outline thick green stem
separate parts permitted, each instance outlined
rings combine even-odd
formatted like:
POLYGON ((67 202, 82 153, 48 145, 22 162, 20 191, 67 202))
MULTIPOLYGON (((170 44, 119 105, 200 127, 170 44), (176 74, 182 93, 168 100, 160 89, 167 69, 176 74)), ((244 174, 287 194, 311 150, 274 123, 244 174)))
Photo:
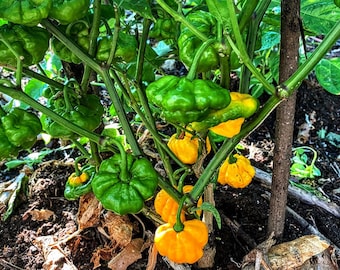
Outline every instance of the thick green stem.
POLYGON ((180 199, 179 205, 177 211, 176 218, 176 222, 174 226, 173 227, 176 232, 180 232, 183 231, 184 227, 184 225, 181 220, 181 213, 187 196, 186 195, 182 195, 184 196, 180 199))
POLYGON ((177 21, 188 28, 192 33, 204 42, 205 41, 209 39, 209 38, 197 29, 192 24, 188 22, 182 14, 180 14, 176 11, 175 11, 164 2, 164 0, 156 0, 159 5, 177 21))
POLYGON ((113 142, 115 146, 117 146, 121 158, 120 169, 120 173, 119 175, 121 180, 123 181, 127 181, 129 178, 128 163, 127 158, 127 154, 123 146, 119 141, 112 138, 110 138, 110 142, 113 142))
MULTIPOLYGON (((261 1, 258 7, 254 13, 254 16, 249 24, 246 43, 247 47, 247 52, 250 58, 252 59, 254 54, 256 44, 258 36, 258 31, 260 23, 268 7, 271 2, 271 0, 264 0, 262 1, 261 1)), ((240 79, 239 92, 242 93, 248 93, 249 91, 250 78, 251 74, 250 70, 244 65, 243 65, 241 69, 240 79)))
MULTIPOLYGON (((93 19, 90 32, 90 44, 89 48, 88 53, 90 56, 94 56, 96 51, 97 45, 97 40, 99 33, 100 20, 101 12, 101 0, 95 0, 93 3, 94 12, 93 15, 93 19)), ((87 92, 87 88, 92 70, 91 67, 86 64, 85 63, 84 71, 82 79, 81 86, 83 92, 87 92)))
POLYGON ((49 117, 54 121, 66 128, 76 133, 81 136, 86 137, 90 140, 98 144, 100 143, 100 136, 94 132, 88 131, 69 121, 48 108, 44 106, 35 100, 25 93, 19 90, 1 85, 0 86, 0 91, 12 97, 12 98, 23 102, 40 112, 47 115, 49 117))
POLYGON ((227 0, 226 3, 229 10, 230 20, 234 36, 236 41, 236 46, 235 44, 229 35, 226 37, 231 46, 235 52, 252 73, 264 86, 270 93, 275 94, 275 87, 268 82, 260 72, 253 64, 247 52, 247 50, 242 38, 237 20, 236 14, 235 13, 233 0, 227 0))
POLYGON ((119 38, 120 24, 120 15, 119 8, 115 5, 114 4, 115 18, 115 25, 113 34, 112 39, 111 48, 109 56, 107 62, 107 66, 111 66, 112 63, 114 59, 117 46, 118 36, 119 38))
POLYGON ((197 51, 194 57, 192 64, 188 73, 186 77, 188 79, 191 81, 196 77, 196 72, 199 61, 202 55, 211 44, 217 40, 213 39, 209 39, 205 41, 204 41, 200 47, 197 51))
POLYGON ((239 15, 239 24, 240 32, 244 32, 243 31, 248 23, 251 19, 251 18, 254 14, 254 12, 259 2, 259 0, 247 0, 242 9, 240 14, 239 15))
POLYGON ((113 105, 120 120, 120 122, 125 133, 128 143, 129 143, 134 154, 138 156, 142 155, 142 153, 139 147, 138 143, 132 130, 129 122, 127 118, 124 110, 119 96, 116 90, 113 82, 110 77, 109 72, 108 70, 103 70, 101 73, 102 78, 107 88, 107 90, 112 101, 113 105))
POLYGON ((315 66, 324 56, 331 48, 340 37, 340 21, 338 21, 325 37, 321 43, 312 54, 293 74, 290 78, 281 84, 283 89, 287 91, 289 95, 296 89, 299 87, 303 79, 313 70, 315 66))

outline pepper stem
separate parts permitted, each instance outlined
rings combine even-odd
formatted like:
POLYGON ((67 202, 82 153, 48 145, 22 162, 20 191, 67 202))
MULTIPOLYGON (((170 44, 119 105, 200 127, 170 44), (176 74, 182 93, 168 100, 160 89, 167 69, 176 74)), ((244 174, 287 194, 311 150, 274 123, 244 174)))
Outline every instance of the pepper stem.
POLYGON ((123 146, 118 140, 111 138, 110 137, 110 142, 114 142, 112 143, 117 147, 120 153, 121 158, 120 169, 120 178, 122 181, 126 181, 129 177, 128 167, 127 154, 123 146))
POLYGON ((236 163, 237 162, 237 158, 232 154, 230 154, 228 159, 228 163, 231 164, 236 163))
POLYGON ((202 55, 211 44, 217 40, 213 39, 208 39, 207 41, 203 42, 199 49, 197 51, 193 60, 192 65, 190 68, 189 72, 186 77, 188 79, 191 81, 195 78, 197 69, 199 62, 200 59, 202 55))
POLYGON ((176 222, 174 226, 173 227, 176 232, 180 232, 183 231, 184 227, 184 225, 181 220, 181 213, 185 202, 187 198, 187 195, 183 195, 179 202, 179 205, 176 216, 176 222))

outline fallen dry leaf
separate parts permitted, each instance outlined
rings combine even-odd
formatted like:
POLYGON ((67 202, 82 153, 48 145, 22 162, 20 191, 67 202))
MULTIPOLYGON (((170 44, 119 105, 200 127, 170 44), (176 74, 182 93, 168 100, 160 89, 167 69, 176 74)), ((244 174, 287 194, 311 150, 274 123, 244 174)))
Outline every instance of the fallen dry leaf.
POLYGON ((329 247, 328 243, 322 240, 316 235, 306 235, 289 242, 282 243, 274 246, 269 249, 268 254, 268 259, 272 269, 274 270, 276 269, 285 270, 292 269, 295 267, 300 267, 302 264, 313 256, 318 254, 322 252, 329 247))
POLYGON ((144 245, 144 240, 140 238, 136 238, 136 239, 131 240, 129 244, 117 255, 113 258, 111 260, 108 264, 109 269, 114 270, 126 270, 128 266, 132 264, 142 257, 142 253, 144 245))
POLYGON ((26 219, 28 215, 31 215, 32 220, 35 221, 44 221, 48 220, 51 216, 55 216, 55 214, 53 211, 46 209, 36 210, 38 209, 33 209, 24 213, 23 218, 24 221, 26 219))
POLYGON ((93 253, 90 261, 94 264, 93 269, 95 269, 101 266, 101 265, 100 261, 102 260, 109 261, 112 257, 113 251, 114 253, 114 248, 113 248, 109 246, 104 246, 104 247, 96 249, 93 253))
POLYGON ((104 220, 102 226, 107 229, 106 230, 111 241, 114 246, 114 243, 116 247, 120 247, 122 248, 126 246, 130 243, 132 238, 133 226, 128 217, 129 216, 121 216, 116 214, 112 212, 107 212, 104 217, 104 220))
POLYGON ((100 215, 102 210, 102 206, 98 200, 96 198, 93 193, 88 193, 83 196, 80 197, 79 201, 79 205, 77 217, 78 221, 78 229, 81 230, 88 228, 93 227, 99 224, 100 220, 100 215))
POLYGON ((70 261, 69 260, 62 249, 61 249, 59 245, 53 245, 55 242, 55 238, 51 235, 47 235, 49 236, 45 236, 37 237, 33 242, 42 252, 44 256, 45 261, 43 264, 43 269, 50 270, 58 270, 62 269, 69 270, 77 270, 76 266, 70 261))

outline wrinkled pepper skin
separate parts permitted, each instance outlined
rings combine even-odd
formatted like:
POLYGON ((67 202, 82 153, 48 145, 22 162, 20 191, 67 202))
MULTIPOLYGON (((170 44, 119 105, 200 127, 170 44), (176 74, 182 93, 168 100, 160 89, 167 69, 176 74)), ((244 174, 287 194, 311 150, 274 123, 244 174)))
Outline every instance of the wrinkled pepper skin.
POLYGON ((170 18, 160 18, 155 22, 153 27, 150 31, 149 33, 149 37, 152 38, 159 40, 163 40, 172 39, 176 38, 177 30, 177 25, 174 19, 170 18))
MULTIPOLYGON (((166 222, 167 223, 174 224, 176 223, 176 219, 177 211, 179 206, 177 202, 163 189, 162 188, 157 194, 154 200, 154 205, 156 213, 157 213, 161 216, 162 220, 166 222)), ((183 188, 183 194, 188 193, 192 190, 193 186, 191 185, 185 185, 183 188)), ((185 213, 182 209, 181 213, 180 218, 183 223, 186 220, 185 213)), ((202 205, 203 201, 202 197, 200 197, 197 203, 197 207, 200 207, 202 205)), ((197 215, 200 216, 201 212, 202 211, 197 211, 197 215)))
POLYGON ((1 118, 1 122, 3 130, 6 135, 9 142, 13 145, 22 149, 27 149, 33 146, 37 139, 37 136, 42 130, 41 124, 39 119, 36 115, 32 113, 19 108, 14 108, 11 112, 1 118))
MULTIPOLYGON (((186 66, 191 67, 194 57, 203 42, 189 30, 186 26, 182 26, 180 31, 180 35, 178 39, 179 57, 180 59, 186 66)), ((213 15, 207 12, 201 10, 190 13, 186 18, 189 22, 209 38, 212 38, 216 36, 217 28, 217 23, 213 15)), ((197 73, 209 71, 215 68, 219 65, 219 58, 217 50, 213 46, 213 45, 209 46, 201 56, 197 68, 197 73)))
MULTIPOLYGON (((37 26, 29 27, 21 25, 12 25, 5 24, 0 27, 0 40, 2 39, 6 41, 17 54, 23 58, 22 62, 24 66, 28 66, 36 64, 42 60, 49 46, 49 41, 50 35, 47 30, 37 26)), ((17 66, 17 59, 11 50, 6 46, 4 42, 0 42, 0 65, 17 66)))
POLYGON ((40 23, 41 20, 47 18, 50 10, 52 6, 52 0, 19 0, 21 1, 15 0, 0 0, 0 18, 16 24, 20 24, 30 26, 35 26, 40 23))
POLYGON ((247 118, 253 115, 257 110, 259 106, 259 101, 254 97, 249 94, 245 94, 236 92, 230 92, 231 100, 230 104, 226 107, 222 109, 214 111, 207 115, 203 120, 199 122, 195 122, 191 123, 190 127, 194 130, 200 132, 204 131, 221 123, 226 121, 235 119, 240 118, 247 118))
MULTIPOLYGON (((123 32, 119 32, 116 49, 115 52, 115 59, 120 60, 124 60, 122 61, 128 62, 132 61, 136 56, 137 42, 134 36, 127 34, 123 32)), ((107 61, 111 50, 112 44, 112 36, 106 36, 104 37, 99 37, 98 40, 96 59, 100 61, 107 61)))
POLYGON ((168 257, 172 261, 176 263, 187 263, 192 264, 198 261, 203 255, 203 247, 207 244, 208 238, 208 229, 205 223, 196 219, 191 220, 183 222, 184 228, 181 232, 176 232, 173 227, 174 225, 169 223, 165 223, 157 228, 155 234, 154 241, 156 248, 161 255, 168 257))
POLYGON ((21 148, 17 147, 11 143, 8 139, 2 126, 1 124, 0 127, 0 160, 5 158, 17 156, 20 149, 21 148))
MULTIPOLYGON (((169 148, 176 156, 182 163, 187 164, 191 164, 189 165, 196 163, 197 160, 199 155, 200 147, 200 142, 198 137, 193 137, 192 133, 186 132, 185 133, 180 135, 181 136, 177 136, 177 134, 173 134, 170 138, 167 144, 169 148)), ((211 150, 211 146, 208 136, 206 139, 206 150, 208 154, 211 150)))
POLYGON ((76 173, 72 173, 69 177, 65 185, 64 193, 64 197, 68 200, 76 200, 81 196, 86 194, 92 191, 92 187, 91 182, 95 174, 95 167, 91 166, 89 166, 81 171, 81 174, 77 177, 76 173))
POLYGON ((230 102, 230 96, 229 91, 210 81, 198 79, 191 81, 185 77, 181 78, 173 75, 167 75, 148 85, 146 89, 146 94, 149 101, 160 108, 162 111, 162 115, 166 121, 174 123, 187 124, 196 121, 202 121, 211 111, 219 110, 228 106, 230 102))
POLYGON ((62 24, 68 24, 78 20, 79 19, 83 18, 87 13, 90 5, 90 0, 55 0, 51 1, 53 2, 52 6, 49 12, 49 17, 57 20, 62 24))
POLYGON ((123 215, 131 213, 137 213, 143 209, 144 201, 150 199, 154 194, 158 184, 158 174, 154 169, 150 161, 145 158, 141 158, 137 159, 130 154, 127 154, 127 167, 129 174, 128 179, 122 179, 120 174, 121 172, 120 165, 122 161, 121 155, 117 154, 112 157, 103 161, 100 166, 98 173, 94 177, 92 181, 92 189, 97 199, 102 203, 103 207, 120 215, 123 215))
MULTIPOLYGON (((89 26, 82 21, 80 21, 73 24, 68 30, 66 34, 69 38, 73 40, 84 52, 87 52, 90 46, 90 30, 89 26)), ((52 36, 51 42, 51 46, 54 53, 62 60, 68 62, 77 64, 81 63, 81 59, 80 59, 73 53, 60 41, 56 38, 52 36)), ((66 27, 62 27, 65 31, 66 31, 66 27)))
POLYGON ((228 185, 234 188, 244 188, 248 186, 251 182, 256 173, 254 167, 251 165, 250 160, 245 157, 238 154, 234 154, 233 156, 236 160, 235 162, 231 162, 229 157, 224 161, 220 168, 217 181, 223 185, 228 185))
MULTIPOLYGON (((102 105, 98 96, 90 94, 85 96, 77 101, 79 103, 74 104, 72 109, 68 111, 62 106, 63 102, 58 100, 52 101, 50 108, 61 116, 84 129, 92 131, 96 129, 100 124, 104 110, 102 105)), ((46 115, 42 115, 40 120, 42 124, 43 130, 45 131, 53 137, 61 138, 66 139, 73 138, 77 136, 74 132, 65 128, 50 118, 46 115)))

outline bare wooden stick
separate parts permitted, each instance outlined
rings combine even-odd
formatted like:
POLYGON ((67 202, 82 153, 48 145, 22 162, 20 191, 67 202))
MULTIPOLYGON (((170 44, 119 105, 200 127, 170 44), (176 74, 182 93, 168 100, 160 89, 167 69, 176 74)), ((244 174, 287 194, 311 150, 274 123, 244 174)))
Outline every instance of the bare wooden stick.
MULTIPOLYGON (((339 218, 340 218, 340 206, 333 202, 329 202, 322 200, 319 198, 303 190, 290 185, 288 188, 288 195, 297 198, 305 203, 312 205, 315 205, 322 208, 328 212, 339 218)), ((261 184, 268 188, 270 188, 271 184, 272 184, 271 180, 272 178, 271 174, 264 171, 260 169, 256 168, 256 171, 255 180, 259 181, 261 184)))

